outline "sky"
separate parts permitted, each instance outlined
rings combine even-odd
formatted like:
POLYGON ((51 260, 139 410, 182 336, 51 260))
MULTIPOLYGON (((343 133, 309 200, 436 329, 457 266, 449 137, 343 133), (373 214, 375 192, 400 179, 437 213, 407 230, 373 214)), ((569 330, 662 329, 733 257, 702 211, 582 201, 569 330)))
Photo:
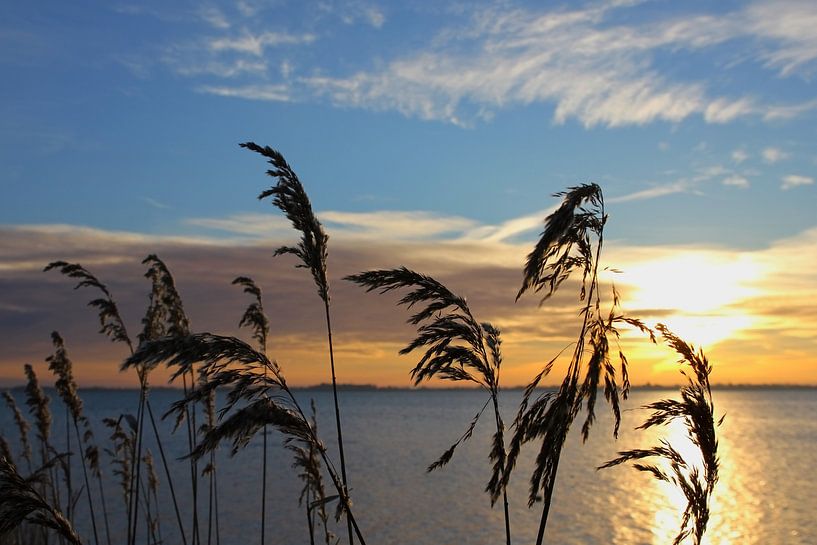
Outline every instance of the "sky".
MULTIPOLYGON (((141 258, 156 251, 173 271, 195 330, 246 336, 236 325, 248 300, 229 282, 238 275, 254 276, 264 291, 272 327, 270 350, 294 385, 329 382, 322 309, 310 276, 287 257, 272 258, 273 249, 299 238, 276 208, 255 198, 272 184, 261 158, 237 146, 248 140, 280 150, 300 177, 329 236, 329 266, 340 382, 406 386, 416 358, 396 354, 413 337, 406 310, 395 306, 396 297, 368 294, 340 279, 356 271, 402 266, 433 275, 467 299, 475 314, 503 331, 503 384, 524 385, 579 332, 577 286, 570 283, 542 307, 535 296, 514 301, 525 256, 536 242, 546 216, 559 202, 552 194, 579 183, 596 182, 603 188, 609 214, 602 259, 604 284, 616 283, 625 312, 652 325, 660 321, 708 354, 714 366, 713 383, 817 384, 817 144, 817 5, 808 1, 688 2, 620 0, 560 3, 376 1, 46 2, 0 4, 0 384, 19 384, 28 361, 45 376, 52 329, 63 334, 80 385, 133 386, 137 378, 117 371, 125 352, 96 333, 98 322, 85 303, 96 294, 73 290, 70 280, 41 270, 51 260, 80 262, 109 285, 135 337, 149 295, 141 258)), ((620 342, 630 358, 633 384, 680 382, 675 355, 627 331, 620 342)), ((558 364, 548 383, 559 382, 558 364)))

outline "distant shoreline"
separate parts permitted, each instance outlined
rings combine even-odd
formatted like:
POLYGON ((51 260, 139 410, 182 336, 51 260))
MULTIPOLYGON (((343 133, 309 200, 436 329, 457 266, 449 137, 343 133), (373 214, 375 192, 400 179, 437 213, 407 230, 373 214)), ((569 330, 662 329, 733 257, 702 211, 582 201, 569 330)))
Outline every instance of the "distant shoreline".
MULTIPOLYGON (((417 387, 405 386, 379 386, 371 384, 339 384, 338 389, 342 391, 382 391, 386 392, 395 391, 417 392, 436 391, 480 391, 478 387, 421 386, 417 387)), ((817 389, 817 385, 779 384, 712 384, 712 390, 719 391, 738 390, 742 391, 761 390, 812 390, 817 389)), ((106 391, 138 391, 139 387, 121 386, 82 386, 78 389, 84 392, 105 390, 106 391)), ((631 386, 631 391, 677 390, 681 384, 660 385, 651 384, 631 386)), ((290 387, 295 391, 331 391, 331 384, 322 383, 315 385, 290 387)), ((163 391, 182 391, 179 387, 162 385, 164 386, 151 386, 150 390, 163 391)), ((502 391, 522 391, 526 386, 525 385, 503 387, 502 391)), ((0 386, 0 389, 23 390, 24 384, 0 386)), ((556 390, 559 386, 544 386, 539 390, 556 390)), ((53 390, 53 386, 45 386, 45 390, 53 390)))

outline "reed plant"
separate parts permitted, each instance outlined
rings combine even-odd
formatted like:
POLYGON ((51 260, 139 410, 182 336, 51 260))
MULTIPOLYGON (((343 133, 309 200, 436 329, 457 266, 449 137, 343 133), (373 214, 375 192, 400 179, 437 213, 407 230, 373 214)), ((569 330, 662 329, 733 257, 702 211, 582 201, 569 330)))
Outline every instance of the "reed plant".
POLYGON ((487 392, 488 399, 462 435, 428 468, 430 472, 447 464, 460 444, 470 438, 477 423, 490 403, 493 407, 495 426, 490 457, 493 467, 492 475, 485 489, 493 506, 501 494, 503 498, 506 544, 511 544, 511 529, 507 494, 506 462, 507 456, 504 437, 505 426, 499 410, 499 374, 502 361, 500 330, 489 323, 477 321, 464 298, 457 295, 433 278, 402 267, 395 269, 369 271, 345 277, 350 281, 366 288, 367 292, 378 290, 381 294, 400 289, 412 290, 398 301, 398 305, 403 305, 410 309, 416 305, 420 306, 419 310, 408 319, 408 323, 418 327, 418 336, 399 352, 402 356, 419 349, 425 351, 411 373, 415 386, 433 378, 456 382, 471 382, 487 392))
MULTIPOLYGON (((86 419, 82 413, 83 404, 78 392, 78 388, 73 376, 73 364, 68 356, 63 339, 58 332, 54 331, 51 336, 55 352, 45 360, 49 363, 49 369, 56 375, 55 388, 66 408, 66 414, 73 423, 84 478, 85 488, 95 545, 99 545, 99 539, 96 522, 96 516, 88 473, 88 465, 85 454, 87 448, 91 448, 91 453, 94 453, 94 446, 87 443, 93 436, 86 419), (81 436, 79 428, 80 422, 83 426, 85 433, 81 436)), ((68 490, 69 506, 73 503, 71 491, 70 471, 69 470, 68 490)), ((66 442, 67 446, 70 451, 69 433, 66 442)))
POLYGON ((719 462, 716 429, 723 421, 723 415, 716 425, 709 377, 713 369, 702 350, 698 350, 674 334, 662 323, 657 328, 666 342, 681 356, 679 363, 688 366, 692 372, 688 374, 683 368, 679 371, 686 377, 688 383, 681 388, 681 400, 666 399, 651 403, 641 408, 654 411, 638 429, 646 429, 656 426, 664 426, 676 420, 683 421, 689 441, 697 448, 700 455, 700 467, 685 457, 667 439, 661 439, 659 445, 646 449, 636 449, 618 452, 618 457, 599 467, 606 468, 629 462, 636 470, 646 472, 659 481, 669 483, 679 489, 688 502, 683 514, 679 531, 672 544, 678 545, 691 535, 695 545, 700 545, 708 524, 710 512, 710 499, 718 479, 719 462))
MULTIPOLYGON (((297 257, 300 262, 298 267, 306 268, 310 271, 324 306, 337 434, 342 483, 348 489, 348 483, 340 411, 338 399, 331 323, 329 283, 327 276, 328 236, 312 210, 311 203, 298 177, 280 153, 267 146, 262 147, 251 141, 239 145, 265 157, 272 168, 266 171, 268 175, 277 179, 277 184, 259 195, 260 201, 271 196, 273 205, 280 209, 290 221, 295 229, 301 233, 301 241, 295 246, 283 246, 276 249, 275 255, 291 254, 297 257)), ((350 545, 354 543, 352 521, 347 520, 348 538, 350 545)))
MULTIPOLYGON (((140 343, 163 335, 167 327, 164 323, 171 321, 171 331, 179 331, 185 324, 184 314, 178 310, 176 300, 180 301, 170 274, 163 262, 156 256, 151 254, 142 262, 151 264, 145 276, 151 280, 151 290, 148 308, 142 322, 143 328, 139 336, 140 343)), ((78 281, 73 289, 90 288, 99 292, 101 296, 91 300, 87 306, 97 309, 100 326, 99 332, 108 337, 111 341, 124 344, 131 355, 134 351, 134 345, 118 307, 108 287, 86 268, 79 264, 62 261, 54 261, 45 266, 45 271, 56 270, 68 277, 78 281)), ((183 545, 187 543, 174 486, 163 444, 156 422, 149 396, 149 376, 151 369, 142 367, 137 370, 140 387, 139 405, 137 412, 142 418, 146 409, 160 454, 183 545)), ((135 540, 135 512, 133 499, 128 496, 128 539, 129 543, 135 540)), ((131 444, 130 461, 135 466, 141 465, 141 451, 138 440, 131 444)), ((127 488, 129 494, 139 489, 131 483, 127 488)), ((137 438, 142 428, 137 417, 136 424, 137 438)), ((100 483, 100 493, 103 497, 103 507, 105 502, 103 488, 100 483)), ((135 472, 129 474, 135 479, 135 472)))
POLYGON ((365 541, 351 509, 351 503, 338 472, 288 384, 278 363, 237 338, 206 333, 200 333, 181 337, 167 337, 141 345, 137 351, 123 363, 123 369, 140 365, 157 365, 163 362, 173 370, 172 378, 181 376, 196 364, 206 380, 200 383, 182 399, 174 403, 167 415, 183 415, 189 405, 199 403, 217 388, 230 386, 225 403, 219 411, 217 425, 207 431, 188 456, 193 459, 199 459, 215 449, 224 441, 232 441, 231 455, 238 453, 266 425, 272 426, 288 439, 310 445, 318 452, 337 491, 342 508, 339 514, 344 515, 351 525, 358 540, 363 545, 365 541))
MULTIPOLYGON (((4 391, 2 395, 9 409, 12 413, 19 433, 19 441, 21 448, 21 456, 25 461, 29 472, 32 472, 32 451, 28 435, 30 428, 30 424, 25 418, 18 406, 15 399, 9 391, 4 391)), ((12 462, 10 455, 7 459, 12 462)))
MULTIPOLYGON (((136 344, 132 340, 110 291, 97 277, 79 264, 56 260, 47 266, 77 281, 76 288, 91 288, 101 295, 88 303, 98 312, 101 333, 129 349, 120 370, 135 370, 141 388, 136 412, 102 420, 111 433, 105 449, 120 487, 127 521, 127 544, 163 545, 158 477, 151 451, 145 447, 144 430, 148 420, 155 436, 183 545, 204 545, 200 527, 206 518, 207 545, 220 545, 216 450, 226 443, 232 456, 247 446, 259 432, 263 434, 262 484, 260 518, 261 545, 267 541, 268 427, 279 432, 293 458, 291 464, 303 484, 299 501, 304 509, 311 544, 317 536, 328 545, 336 540, 329 528, 328 506, 337 501, 336 523, 345 517, 349 544, 366 545, 349 494, 334 356, 327 262, 327 236, 298 177, 278 151, 249 142, 240 145, 267 158, 277 185, 259 194, 282 211, 302 237, 296 245, 278 248, 274 255, 293 254, 301 267, 309 269, 324 307, 339 462, 338 468, 319 437, 314 400, 308 416, 285 379, 281 366, 267 355, 270 324, 264 309, 260 287, 247 275, 232 281, 252 298, 238 324, 251 330, 255 347, 235 337, 193 332, 174 279, 166 263, 153 253, 143 260, 151 286, 148 306, 136 344), (173 479, 149 397, 150 373, 162 363, 171 370, 170 382, 181 380, 183 394, 163 416, 175 418, 175 429, 186 427, 192 510, 188 528, 182 521, 173 479), (207 512, 199 495, 199 479, 208 478, 207 512), (216 391, 224 391, 224 403, 216 407, 216 391), (327 496, 325 476, 336 493, 327 496), (196 426, 199 410, 203 416, 202 426, 196 426)), ((429 472, 450 463, 458 447, 470 438, 486 409, 492 407, 494 424, 490 453, 491 475, 485 488, 492 505, 503 498, 506 545, 512 543, 507 486, 524 445, 537 443, 537 453, 528 496, 529 508, 541 497, 543 504, 536 544, 543 542, 562 450, 571 427, 582 411, 586 411, 580 434, 586 440, 594 423, 597 392, 602 391, 614 415, 613 435, 619 434, 621 400, 629 393, 628 361, 617 341, 622 328, 635 328, 655 342, 655 333, 639 320, 623 315, 615 287, 606 298, 598 280, 607 216, 600 186, 585 183, 558 194, 562 203, 546 219, 543 233, 526 261, 517 300, 530 291, 539 294, 543 305, 568 279, 576 281, 580 321, 576 341, 570 345, 566 374, 555 391, 540 388, 560 356, 549 360, 525 388, 507 446, 500 406, 501 335, 498 328, 475 317, 464 299, 433 278, 405 268, 367 271, 345 278, 373 292, 406 291, 397 303, 414 311, 407 321, 418 329, 415 336, 399 353, 422 353, 411 373, 415 386, 433 378, 478 385, 489 397, 461 436, 428 467, 429 472)), ((36 443, 29 440, 30 425, 9 392, 3 394, 20 436, 20 462, 25 462, 29 477, 23 477, 6 440, 0 435, 0 544, 49 544, 48 528, 55 531, 61 543, 81 544, 70 519, 74 498, 70 485, 63 511, 58 474, 70 478, 69 452, 58 453, 51 441, 52 412, 32 366, 26 365, 26 402, 36 430, 36 443), (16 530, 15 541, 4 539, 16 530)), ((653 412, 640 429, 682 420, 701 455, 702 467, 695 466, 666 440, 649 449, 623 451, 601 468, 627 463, 681 489, 688 501, 674 545, 690 537, 699 545, 709 522, 709 501, 718 478, 718 447, 709 376, 712 368, 703 354, 659 324, 658 331, 688 369, 688 384, 681 389, 681 400, 661 400, 645 406, 653 412)), ((95 545, 99 545, 89 473, 97 478, 109 545, 111 541, 98 446, 94 444, 62 337, 53 333, 54 352, 47 360, 56 377, 56 387, 73 427, 82 467, 95 545)))
POLYGON ((613 434, 617 436, 620 423, 620 398, 626 399, 629 389, 628 360, 619 346, 618 353, 622 385, 618 384, 616 369, 611 357, 611 341, 616 344, 622 324, 634 327, 648 334, 654 343, 653 333, 640 320, 624 316, 618 310, 619 298, 614 288, 609 313, 603 312, 598 276, 607 218, 602 190, 597 184, 583 184, 554 195, 563 198, 560 206, 545 219, 545 228, 538 242, 527 258, 522 285, 517 295, 517 300, 528 291, 542 294, 541 305, 555 293, 562 283, 573 275, 581 275, 579 294, 581 325, 564 378, 556 391, 547 391, 534 395, 543 378, 549 374, 559 355, 549 361, 526 387, 514 425, 514 431, 508 458, 508 467, 513 469, 523 444, 537 440, 541 441, 530 483, 528 503, 531 507, 542 493, 543 506, 536 544, 542 544, 551 504, 561 454, 571 426, 581 411, 586 406, 586 416, 581 429, 582 440, 586 441, 595 418, 595 404, 598 390, 603 383, 604 396, 609 403, 615 419, 613 434))
POLYGON ((24 522, 46 529, 54 529, 60 538, 73 545, 82 545, 80 538, 67 518, 56 508, 36 489, 34 485, 42 482, 44 471, 51 468, 46 464, 38 472, 27 478, 23 478, 18 472, 14 464, 5 456, 0 456, 0 536, 20 527, 24 522))
MULTIPOLYGON (((261 289, 251 277, 239 276, 233 280, 231 284, 241 286, 244 292, 250 295, 253 299, 246 309, 239 322, 239 327, 246 327, 251 329, 253 338, 258 344, 258 350, 263 354, 267 354, 267 339, 269 335, 270 327, 269 320, 264 310, 261 289)), ((261 526, 261 545, 266 545, 266 515, 267 511, 266 504, 268 457, 268 430, 266 424, 262 432, 262 480, 260 520, 261 526)), ((267 372, 265 367, 264 371, 265 377, 267 372)))

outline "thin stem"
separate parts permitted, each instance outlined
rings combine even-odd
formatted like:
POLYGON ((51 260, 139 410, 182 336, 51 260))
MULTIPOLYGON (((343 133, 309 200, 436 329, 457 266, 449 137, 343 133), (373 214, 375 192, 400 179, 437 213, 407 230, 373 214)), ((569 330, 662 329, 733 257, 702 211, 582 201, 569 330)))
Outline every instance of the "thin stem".
MULTIPOLYGON (((73 492, 71 470, 71 461, 70 457, 65 465, 65 469, 67 492, 66 518, 73 523, 73 511, 72 507, 73 501, 73 492)), ((66 452, 71 453, 70 424, 70 416, 69 414, 70 410, 66 404, 65 422, 66 426, 66 452)))
MULTIPOLYGON (((503 491, 503 500, 506 540, 506 545, 511 545, 511 534, 509 512, 509 507, 506 488, 504 484, 505 478, 506 465, 504 461, 501 468, 503 483, 502 487, 503 491)), ((497 432, 501 431, 504 427, 499 410, 497 397, 498 395, 498 391, 491 391, 491 395, 493 402, 497 432)), ((498 384, 494 386, 498 389, 498 384)))
POLYGON ((84 450, 76 418, 73 418, 77 441, 80 452, 80 457, 82 464, 87 499, 88 499, 91 520, 94 537, 94 541, 96 545, 99 545, 99 541, 97 529, 95 513, 88 476, 86 460, 83 454, 84 450))
POLYGON ((213 474, 214 482, 214 487, 215 491, 214 498, 215 520, 216 545, 220 545, 220 532, 219 519, 218 496, 218 486, 217 471, 214 470, 213 474))
POLYGON ((101 473, 97 471, 97 479, 99 492, 101 500, 106 533, 106 537, 107 545, 111 545, 110 527, 109 522, 109 517, 107 508, 107 504, 104 492, 101 473))
POLYGON ((137 418, 136 440, 134 444, 132 463, 136 467, 131 476, 131 483, 129 503, 129 510, 128 543, 131 545, 136 545, 137 526, 139 505, 139 484, 141 465, 141 455, 142 447, 144 414, 146 394, 146 386, 143 380, 140 389, 140 397, 137 418))
MULTIPOLYGON (((192 541, 193 545, 199 544, 199 531, 197 507, 197 465, 192 456, 190 458, 191 481, 193 505, 193 531, 192 541)), ((195 406, 192 411, 185 405, 187 431, 188 433, 188 442, 189 452, 192 452, 194 448, 195 420, 195 406)), ((188 394, 186 374, 182 374, 185 398, 188 394)), ((195 381, 191 369, 191 389, 195 381)))
MULTIPOLYGON (((583 318, 582 327, 577 341, 571 366, 571 371, 575 379, 578 380, 579 367, 583 356, 584 342, 590 315, 590 308, 593 304, 595 295, 596 306, 598 307, 597 278, 600 255, 603 245, 603 228, 605 221, 604 205, 602 200, 601 205, 601 227, 598 234, 598 239, 590 286, 586 299, 586 304, 583 310, 583 318)), ((552 472, 551 485, 545 491, 543 510, 537 538, 537 545, 542 545, 544 533, 548 518, 551 501, 552 492, 555 487, 555 482, 562 449, 560 448, 556 457, 552 472)), ((570 398, 571 408, 567 417, 572 421, 574 410, 572 406, 576 399, 570 398)), ((566 436, 566 431, 560 439, 560 443, 563 447, 566 436)))
MULTIPOLYGON (((352 512, 345 486, 343 486, 338 476, 334 465, 328 457, 324 448, 317 448, 320 454, 339 496, 339 500, 343 503, 347 516, 347 520, 350 520, 354 531, 362 545, 367 545, 359 528, 352 512)), ((292 392, 287 385, 283 377, 273 367, 272 371, 278 379, 284 392, 288 395, 303 421, 308 421, 300 405, 292 392)), ((317 445, 321 444, 310 425, 310 437, 313 444, 317 445)))
POLYGON ((211 545, 213 525, 213 507, 214 499, 213 474, 214 470, 213 465, 214 455, 211 450, 210 457, 210 463, 211 465, 209 477, 209 491, 208 514, 208 523, 207 544, 211 545))
POLYGON ((146 406, 150 420, 157 442, 165 473, 170 491, 183 545, 187 545, 187 543, 179 508, 171 475, 167 462, 163 446, 155 420, 149 398, 146 401, 146 406))
MULTIPOLYGON (((326 324, 330 357, 330 362, 336 422, 341 470, 342 483, 344 490, 344 494, 348 496, 348 483, 346 471, 344 449, 342 435, 342 431, 338 399, 333 349, 332 334, 328 300, 324 299, 326 324)), ((353 530, 353 523, 347 509, 347 526, 350 545, 354 545, 353 530)))
POLYGON ((307 519, 310 541, 310 545, 315 545, 314 532, 314 522, 310 506, 310 494, 308 489, 305 498, 307 519))
MULTIPOLYGON (((261 545, 265 545, 266 505, 266 494, 267 472, 268 444, 267 431, 267 425, 265 425, 263 429, 263 451, 262 474, 262 487, 261 510, 261 545)), ((265 380, 266 378, 266 366, 265 368, 265 380)))

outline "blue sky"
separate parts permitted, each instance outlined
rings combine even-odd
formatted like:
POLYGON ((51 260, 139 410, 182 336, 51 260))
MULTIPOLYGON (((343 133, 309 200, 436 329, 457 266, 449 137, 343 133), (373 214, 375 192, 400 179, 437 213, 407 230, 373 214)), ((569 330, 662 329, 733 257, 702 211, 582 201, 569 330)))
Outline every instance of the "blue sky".
POLYGON ((75 233, 78 241, 92 228, 95 239, 177 241, 227 245, 288 236, 286 223, 255 196, 271 183, 259 158, 236 146, 248 139, 280 149, 298 172, 330 233, 352 241, 366 235, 405 241, 531 243, 553 201, 549 195, 575 183, 595 181, 603 186, 611 215, 608 237, 620 245, 622 260, 644 248, 693 248, 733 255, 747 252, 764 263, 786 248, 806 248, 815 235, 817 195, 817 7, 812 1, 686 2, 616 0, 573 3, 369 1, 305 2, 233 0, 221 2, 66 2, 4 3, 0 8, 0 182, 0 222, 6 233, 4 271, 23 271, 34 262, 12 238, 23 233, 75 233))
POLYGON ((2 149, 5 224, 66 223, 142 232, 171 233, 191 229, 183 220, 263 210, 252 198, 267 181, 258 177, 259 163, 235 146, 248 138, 281 149, 306 182, 319 211, 421 210, 494 223, 541 210, 550 193, 572 183, 596 180, 603 184, 609 198, 643 197, 616 208, 622 238, 690 242, 703 240, 756 247, 811 226, 817 165, 815 77, 817 42, 811 31, 817 12, 810 2, 685 2, 596 2, 547 7, 508 2, 439 5, 419 2, 351 2, 303 2, 146 3, 105 2, 5 4, 0 25, 2 149), (693 210, 698 226, 687 222, 693 210))

